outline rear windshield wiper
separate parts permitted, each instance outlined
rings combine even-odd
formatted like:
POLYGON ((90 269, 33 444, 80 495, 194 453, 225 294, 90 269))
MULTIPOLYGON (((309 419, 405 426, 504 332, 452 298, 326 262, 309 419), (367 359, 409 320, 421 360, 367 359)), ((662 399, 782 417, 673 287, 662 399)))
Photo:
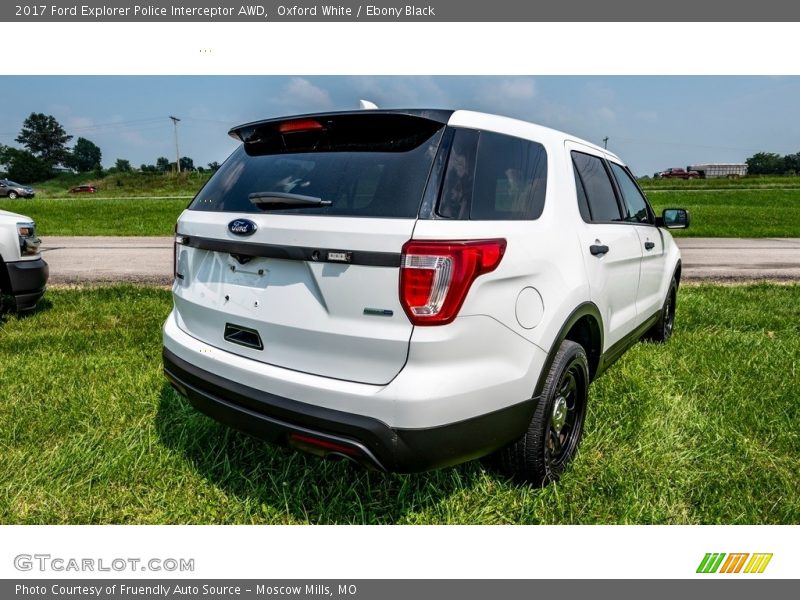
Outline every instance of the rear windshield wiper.
POLYGON ((329 200, 324 200, 318 197, 290 193, 272 192, 257 192, 249 194, 249 201, 255 206, 267 208, 289 208, 308 207, 327 206, 333 203, 329 200))

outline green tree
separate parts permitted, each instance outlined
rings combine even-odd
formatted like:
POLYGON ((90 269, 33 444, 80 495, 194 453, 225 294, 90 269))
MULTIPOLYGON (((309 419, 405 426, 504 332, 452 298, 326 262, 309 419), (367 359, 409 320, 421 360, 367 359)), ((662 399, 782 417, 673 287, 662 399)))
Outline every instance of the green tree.
POLYGON ((784 159, 780 154, 772 153, 760 152, 745 160, 748 166, 748 174, 759 175, 782 174, 784 171, 784 159))
POLYGON ((170 162, 168 158, 164 157, 159 157, 156 162, 156 169, 161 172, 166 172, 170 170, 170 162))
POLYGON ((102 155, 100 148, 88 139, 79 137, 70 155, 67 159, 66 164, 72 168, 79 172, 86 172, 99 169, 102 155))
POLYGON ((115 163, 115 167, 118 172, 131 172, 132 168, 129 160, 121 159, 118 158, 115 163))
POLYGON ((800 152, 794 154, 790 154, 783 157, 784 163, 784 172, 787 173, 800 174, 800 152))
POLYGON ((220 167, 221 166, 219 162, 215 161, 208 163, 208 167, 212 172, 216 172, 220 167))
POLYGON ((181 171, 194 171, 194 166, 193 159, 189 157, 180 157, 180 165, 181 171))
POLYGON ((0 161, 7 165, 7 174, 8 178, 21 183, 29 184, 34 182, 43 181, 52 176, 52 167, 44 160, 37 157, 30 151, 13 148, 5 148, 3 155, 0 161))
POLYGON ((25 120, 21 131, 15 140, 24 146, 36 157, 44 161, 51 167, 66 160, 69 155, 69 151, 66 145, 72 138, 64 129, 53 116, 40 113, 31 113, 25 120))

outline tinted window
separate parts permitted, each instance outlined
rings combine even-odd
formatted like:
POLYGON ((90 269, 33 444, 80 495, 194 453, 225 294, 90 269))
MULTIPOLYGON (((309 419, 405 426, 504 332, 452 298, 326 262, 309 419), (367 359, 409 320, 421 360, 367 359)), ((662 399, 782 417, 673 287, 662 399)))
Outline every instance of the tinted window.
POLYGON ((581 183, 587 199, 591 220, 595 222, 604 222, 621 221, 622 217, 616 198, 611 180, 602 159, 598 157, 578 152, 572 152, 572 155, 577 177, 581 183))
POLYGON ((631 222, 640 223, 652 223, 650 212, 647 203, 640 190, 627 171, 623 168, 611 161, 610 165, 619 186, 628 214, 626 220, 631 222))
POLYGON ((588 202, 583 184, 577 170, 577 168, 573 162, 573 166, 579 209, 582 219, 586 222, 591 222, 591 215, 589 211, 588 202))
POLYGON ((189 208, 193 210, 253 213, 275 211, 308 215, 387 217, 414 218, 417 214, 427 180, 441 137, 442 125, 421 119, 392 120, 373 118, 325 121, 326 130, 284 134, 257 129, 249 134, 248 142, 237 149, 194 199, 189 208), (331 201, 330 205, 305 208, 267 204, 253 205, 249 194, 271 192, 297 194, 331 201))
POLYGON ((544 206, 547 176, 547 165, 546 152, 541 144, 522 139, 490 132, 478 132, 470 130, 456 130, 446 172, 438 212, 442 217, 479 220, 531 220, 540 217, 544 206))
POLYGON ((455 132, 445 172, 444 182, 437 213, 441 216, 456 219, 468 219, 472 202, 476 159, 479 133, 474 130, 459 129, 455 132))

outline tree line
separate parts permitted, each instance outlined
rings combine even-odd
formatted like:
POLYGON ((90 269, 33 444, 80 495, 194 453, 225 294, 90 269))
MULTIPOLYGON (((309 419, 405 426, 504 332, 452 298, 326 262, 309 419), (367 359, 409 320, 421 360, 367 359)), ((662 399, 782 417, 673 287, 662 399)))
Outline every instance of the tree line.
POLYGON ((794 154, 782 155, 775 153, 760 152, 745 160, 748 166, 748 174, 753 175, 796 175, 800 174, 800 152, 794 154))
MULTIPOLYGON (((0 144, 0 165, 5 165, 8 178, 24 183, 43 181, 52 178, 59 167, 81 173, 94 173, 101 177, 104 173, 101 163, 102 157, 101 149, 93 142, 83 137, 78 137, 71 149, 67 146, 73 138, 53 116, 40 113, 31 113, 24 121, 20 133, 14 140, 24 148, 16 148, 0 144)), ((141 172, 164 173, 175 170, 175 162, 165 157, 159 157, 154 164, 142 164, 139 169, 141 172)), ((114 166, 106 171, 124 173, 134 170, 129 160, 118 158, 114 166)), ((180 171, 206 171, 204 167, 195 167, 193 159, 189 157, 180 157, 180 171)), ((208 164, 208 170, 215 171, 221 166, 215 161, 208 164)))

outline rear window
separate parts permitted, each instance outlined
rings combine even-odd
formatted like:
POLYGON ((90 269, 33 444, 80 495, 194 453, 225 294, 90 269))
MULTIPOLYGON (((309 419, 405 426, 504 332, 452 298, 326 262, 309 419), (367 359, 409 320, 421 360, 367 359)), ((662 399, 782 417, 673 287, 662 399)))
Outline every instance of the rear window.
POLYGON ((378 115, 343 116, 268 123, 243 132, 244 144, 235 151, 190 204, 189 210, 248 213, 274 212, 309 215, 416 218, 444 125, 418 116, 378 115), (322 206, 304 207, 253 203, 250 194, 291 194, 318 198, 331 204, 322 206))
POLYGON ((437 212, 442 217, 456 219, 487 220, 532 220, 538 218, 543 211, 547 178, 547 159, 544 147, 539 143, 501 134, 463 129, 458 129, 455 133, 445 174, 445 178, 437 212))

